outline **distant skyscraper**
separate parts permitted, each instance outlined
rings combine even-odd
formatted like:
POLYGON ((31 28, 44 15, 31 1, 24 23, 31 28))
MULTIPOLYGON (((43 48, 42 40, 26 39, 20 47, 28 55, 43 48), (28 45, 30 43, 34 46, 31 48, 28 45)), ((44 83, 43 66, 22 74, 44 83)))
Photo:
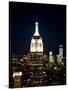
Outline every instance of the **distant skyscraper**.
POLYGON ((38 28, 38 22, 35 22, 35 32, 31 40, 30 47, 30 52, 43 52, 43 47, 42 36, 41 38, 38 30, 39 26, 38 28))
POLYGON ((63 55, 63 45, 59 45, 59 54, 57 56, 57 61, 58 63, 62 63, 63 55))
POLYGON ((52 63, 56 61, 54 61, 54 57, 51 50, 49 53, 49 62, 52 63))
POLYGON ((59 55, 63 57, 63 45, 59 45, 59 55))

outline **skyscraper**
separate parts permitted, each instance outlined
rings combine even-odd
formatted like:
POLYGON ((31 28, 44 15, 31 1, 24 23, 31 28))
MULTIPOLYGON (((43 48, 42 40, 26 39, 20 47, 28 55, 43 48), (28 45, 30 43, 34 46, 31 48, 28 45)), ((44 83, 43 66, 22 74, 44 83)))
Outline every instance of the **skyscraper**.
POLYGON ((30 52, 43 52, 43 46, 42 37, 40 35, 38 30, 39 30, 38 22, 35 22, 35 32, 31 40, 30 48, 30 52))
POLYGON ((62 63, 63 57, 63 45, 59 45, 59 54, 57 56, 57 61, 58 63, 62 63))
POLYGON ((49 61, 50 63, 54 63, 55 61, 54 62, 54 57, 52 53, 52 51, 50 51, 49 54, 49 61))
POLYGON ((63 57, 63 45, 59 45, 59 55, 63 57))

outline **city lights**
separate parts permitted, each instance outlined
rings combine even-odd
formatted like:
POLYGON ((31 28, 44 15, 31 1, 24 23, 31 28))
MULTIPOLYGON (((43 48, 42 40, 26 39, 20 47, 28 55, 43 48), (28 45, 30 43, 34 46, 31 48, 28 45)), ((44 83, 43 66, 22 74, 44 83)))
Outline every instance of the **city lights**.
POLYGON ((13 78, 16 76, 21 76, 22 74, 22 72, 14 72, 13 74, 13 78))
POLYGON ((67 83, 65 81, 65 61, 64 63, 65 58, 63 56, 63 45, 59 45, 58 51, 60 52, 56 55, 54 55, 52 51, 49 51, 49 55, 45 54, 43 49, 43 45, 42 36, 41 38, 38 30, 38 22, 36 22, 35 25, 35 32, 31 40, 30 47, 30 52, 27 53, 27 54, 20 56, 13 56, 10 60, 10 69, 12 73, 9 75, 11 75, 10 78, 11 82, 10 84, 11 86, 16 88, 17 87, 26 87, 39 86, 43 86, 58 85, 67 83))
MULTIPOLYGON (((56 58, 53 54, 52 51, 49 51, 49 55, 46 55, 43 51, 43 45, 42 38, 41 38, 39 33, 38 30, 38 22, 37 22, 35 23, 36 27, 34 35, 31 40, 30 47, 30 52, 27 54, 20 57, 15 57, 13 56, 11 63, 11 71, 13 68, 13 75, 12 79, 14 80, 13 85, 13 87, 19 87, 23 86, 21 87, 28 86, 41 86, 54 85, 61 84, 65 83, 65 73, 59 73, 62 72, 63 69, 65 64, 63 61, 63 48, 60 44, 58 51, 59 51, 58 55, 56 55, 56 58), (61 76, 62 78, 62 79, 60 78, 61 76), (13 66, 12 64, 13 62, 13 66)), ((64 70, 65 72, 65 69, 64 70)))

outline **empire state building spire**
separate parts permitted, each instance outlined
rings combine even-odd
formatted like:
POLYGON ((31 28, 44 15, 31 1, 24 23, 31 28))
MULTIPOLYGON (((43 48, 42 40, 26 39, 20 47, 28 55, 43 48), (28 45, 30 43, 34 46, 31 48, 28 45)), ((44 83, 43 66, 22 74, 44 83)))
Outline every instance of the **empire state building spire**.
POLYGON ((38 22, 35 22, 35 31, 34 36, 40 36, 38 29, 39 29, 38 26, 38 22))
POLYGON ((33 36, 31 40, 30 47, 30 52, 42 52, 43 54, 43 43, 42 38, 39 33, 38 28, 38 22, 35 22, 35 34, 34 32, 33 36))

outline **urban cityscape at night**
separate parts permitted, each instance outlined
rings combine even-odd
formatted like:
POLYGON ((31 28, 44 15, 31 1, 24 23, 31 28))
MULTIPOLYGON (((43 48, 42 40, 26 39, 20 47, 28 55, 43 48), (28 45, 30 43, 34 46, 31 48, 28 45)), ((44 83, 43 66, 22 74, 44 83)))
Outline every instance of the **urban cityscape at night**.
POLYGON ((13 2, 9 2, 9 87, 12 88, 34 87, 43 86, 47 86, 62 85, 66 85, 66 6, 64 5, 60 5, 42 4, 31 3, 13 2))

